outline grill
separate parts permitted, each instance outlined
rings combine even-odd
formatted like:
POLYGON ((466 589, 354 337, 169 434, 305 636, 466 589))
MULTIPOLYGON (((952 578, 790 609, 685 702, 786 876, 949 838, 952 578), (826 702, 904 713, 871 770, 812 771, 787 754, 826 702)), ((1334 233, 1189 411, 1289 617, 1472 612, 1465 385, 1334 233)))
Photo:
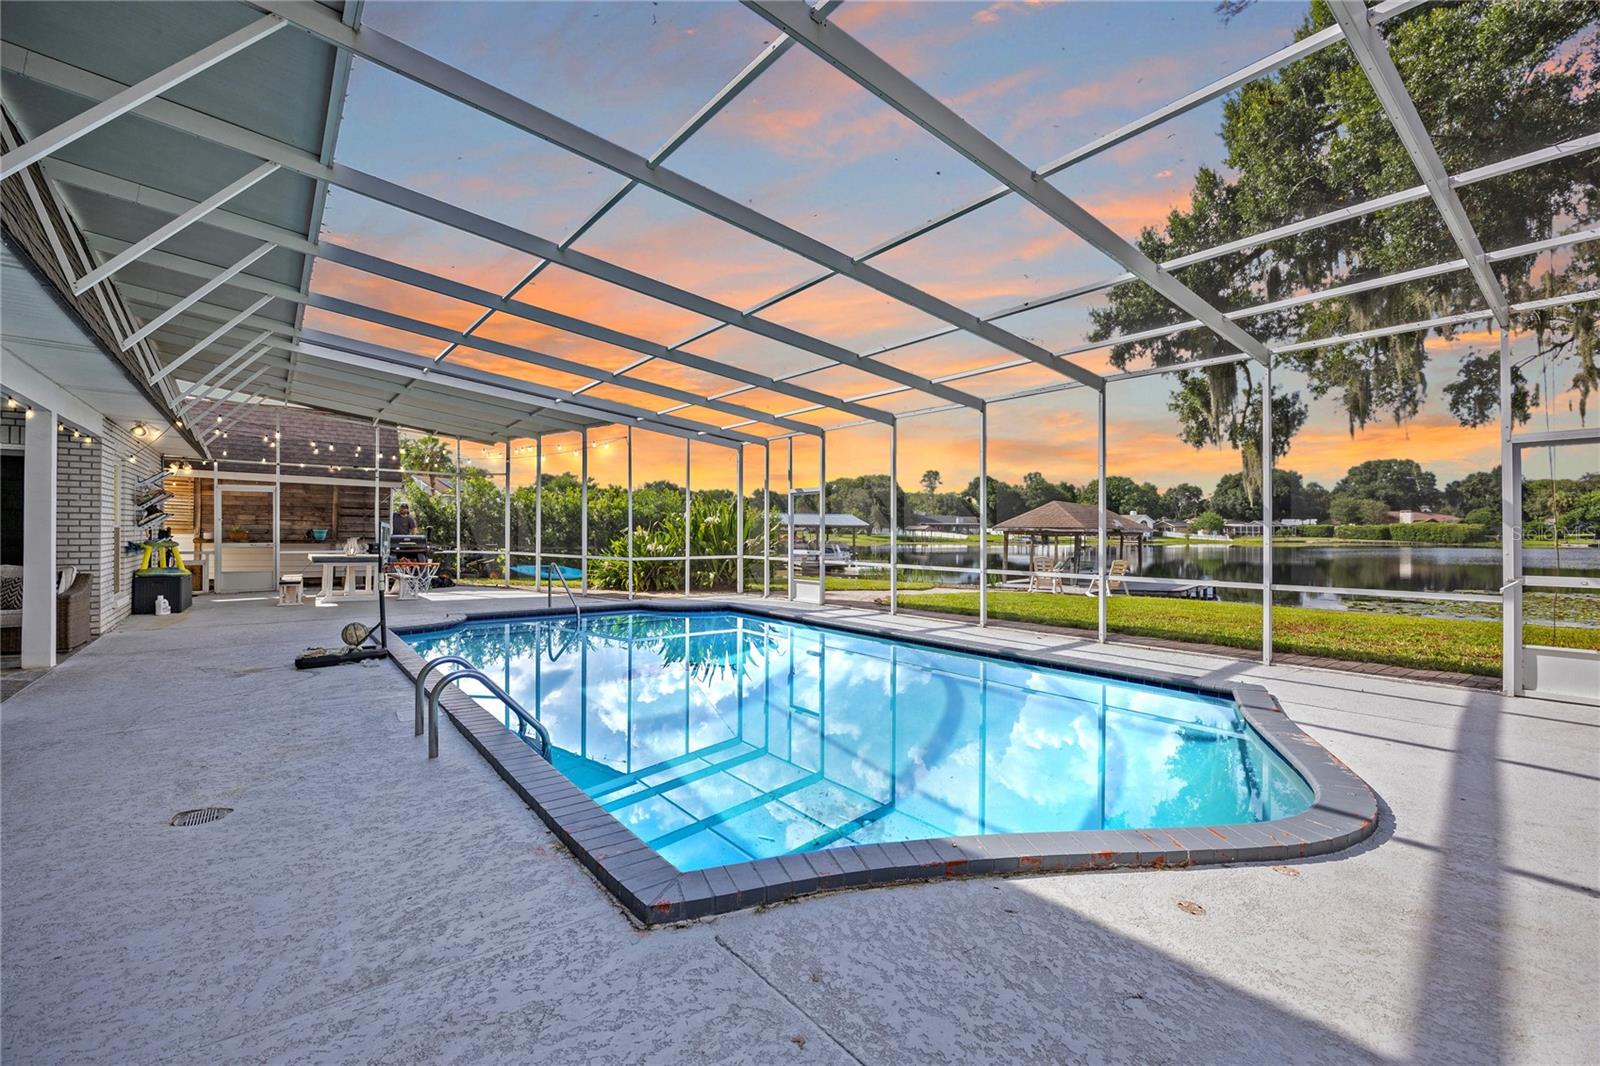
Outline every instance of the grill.
POLYGON ((420 534, 392 534, 389 539, 390 557, 396 560, 427 561, 430 554, 430 547, 425 536, 420 534))

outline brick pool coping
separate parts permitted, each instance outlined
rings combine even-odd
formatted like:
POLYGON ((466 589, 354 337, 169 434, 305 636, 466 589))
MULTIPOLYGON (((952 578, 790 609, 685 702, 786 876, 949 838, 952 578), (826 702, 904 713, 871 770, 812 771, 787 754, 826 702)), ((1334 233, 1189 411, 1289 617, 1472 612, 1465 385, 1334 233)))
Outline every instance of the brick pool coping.
MULTIPOLYGON (((1015 662, 1231 699, 1252 728, 1310 784, 1313 804, 1301 814, 1259 823, 1143 830, 1091 830, 958 836, 882 844, 840 846, 682 873, 473 700, 452 687, 439 702, 460 733, 630 913, 647 925, 678 922, 841 888, 971 876, 1123 868, 1165 868, 1239 862, 1274 861, 1333 853, 1362 841, 1376 831, 1378 797, 1361 778, 1295 724, 1263 686, 1240 683, 1212 685, 1164 672, 1123 668, 1108 670, 1007 648, 978 647, 946 637, 890 631, 854 620, 820 619, 814 613, 785 606, 725 601, 652 599, 583 608, 589 614, 638 612, 697 613, 728 611, 1015 662)), ((392 629, 391 657, 413 681, 425 662, 402 637, 475 621, 570 615, 570 608, 452 613, 445 621, 392 629)))

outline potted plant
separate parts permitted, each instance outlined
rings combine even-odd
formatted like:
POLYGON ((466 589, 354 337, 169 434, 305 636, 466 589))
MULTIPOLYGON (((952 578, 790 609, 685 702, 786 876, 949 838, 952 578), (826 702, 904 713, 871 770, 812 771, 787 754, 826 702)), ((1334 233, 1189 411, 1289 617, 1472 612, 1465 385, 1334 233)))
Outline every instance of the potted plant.
POLYGON ((237 526, 233 526, 228 529, 225 534, 226 540, 230 542, 246 542, 250 539, 248 531, 241 527, 237 526))

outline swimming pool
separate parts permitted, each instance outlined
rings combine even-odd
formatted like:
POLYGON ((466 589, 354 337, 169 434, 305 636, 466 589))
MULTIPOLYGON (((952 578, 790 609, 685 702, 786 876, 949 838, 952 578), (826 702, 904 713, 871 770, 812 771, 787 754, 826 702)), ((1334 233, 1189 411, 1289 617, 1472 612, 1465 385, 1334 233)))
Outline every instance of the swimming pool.
MULTIPOLYGON (((1302 815, 1313 804, 1313 787, 1247 722, 1243 706, 1232 698, 730 610, 631 610, 483 620, 404 636, 420 657, 460 654, 494 677, 547 727, 554 743, 552 764, 593 802, 682 873, 792 856, 924 840, 1260 824, 1302 815)), ((485 697, 479 704, 509 729, 516 722, 499 703, 485 697)))

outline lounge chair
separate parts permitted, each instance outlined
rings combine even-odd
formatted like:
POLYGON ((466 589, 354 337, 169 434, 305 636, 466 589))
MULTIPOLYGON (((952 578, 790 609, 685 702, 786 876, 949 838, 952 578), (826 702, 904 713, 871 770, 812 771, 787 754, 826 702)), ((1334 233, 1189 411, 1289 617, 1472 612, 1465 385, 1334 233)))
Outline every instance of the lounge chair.
POLYGON ((1047 564, 1036 559, 1029 578, 1028 591, 1048 591, 1058 593, 1062 591, 1062 580, 1068 575, 1062 564, 1047 564))
MULTIPOLYGON (((1121 580, 1128 574, 1128 564, 1126 560, 1116 559, 1110 564, 1107 574, 1107 585, 1108 595, 1120 591, 1125 595, 1130 595, 1126 580, 1121 580)), ((1088 585, 1084 590, 1086 595, 1095 596, 1099 595, 1099 574, 1091 575, 1088 585)))

